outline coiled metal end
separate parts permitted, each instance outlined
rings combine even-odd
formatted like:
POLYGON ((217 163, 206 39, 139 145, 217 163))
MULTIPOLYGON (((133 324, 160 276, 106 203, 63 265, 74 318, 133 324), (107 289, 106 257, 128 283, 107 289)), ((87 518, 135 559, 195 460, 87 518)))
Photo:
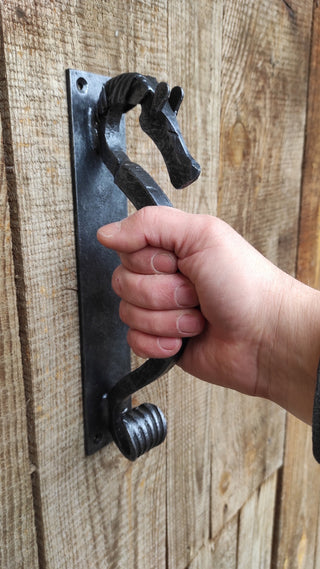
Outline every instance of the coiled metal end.
POLYGON ((161 410, 156 406, 150 403, 146 403, 132 409, 124 412, 117 416, 113 434, 115 442, 125 457, 134 462, 140 456, 163 442, 167 433, 167 427, 166 420, 161 410))

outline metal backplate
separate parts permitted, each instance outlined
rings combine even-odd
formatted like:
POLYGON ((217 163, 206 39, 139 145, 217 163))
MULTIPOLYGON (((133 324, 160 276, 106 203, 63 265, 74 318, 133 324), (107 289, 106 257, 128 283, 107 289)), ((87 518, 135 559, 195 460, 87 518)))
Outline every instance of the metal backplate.
MULTIPOLYGON (((85 448, 86 454, 92 454, 112 440, 101 415, 101 398, 103 394, 108 393, 118 380, 130 371, 130 353, 126 338, 127 328, 120 322, 118 314, 119 301, 111 288, 112 273, 119 262, 117 255, 101 246, 97 240, 96 235, 98 228, 105 224, 124 218, 127 214, 127 200, 119 188, 114 184, 112 175, 103 163, 97 149, 97 143, 93 120, 93 113, 103 85, 110 78, 94 74, 75 70, 68 70, 67 73, 74 201, 78 280, 81 346, 85 448)), ((125 150, 125 127, 123 118, 121 125, 121 139, 125 150)))

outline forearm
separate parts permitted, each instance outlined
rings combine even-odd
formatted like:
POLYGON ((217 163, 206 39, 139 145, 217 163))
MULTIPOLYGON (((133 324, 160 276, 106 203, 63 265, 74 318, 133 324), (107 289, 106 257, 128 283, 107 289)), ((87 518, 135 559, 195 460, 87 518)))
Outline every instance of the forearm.
POLYGON ((279 304, 278 317, 275 323, 273 333, 261 348, 260 353, 260 373, 265 374, 262 384, 268 386, 267 391, 264 395, 307 423, 311 425, 316 378, 320 355, 320 292, 286 276, 286 284, 283 288, 282 298, 279 304))

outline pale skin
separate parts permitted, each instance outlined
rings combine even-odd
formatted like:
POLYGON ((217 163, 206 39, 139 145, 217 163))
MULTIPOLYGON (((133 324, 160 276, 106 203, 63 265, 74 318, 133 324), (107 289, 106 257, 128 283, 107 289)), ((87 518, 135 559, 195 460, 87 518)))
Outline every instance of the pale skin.
POLYGON ((311 424, 316 375, 320 354, 320 292, 304 285, 282 271, 266 259, 225 222, 212 216, 191 214, 167 207, 147 207, 119 222, 107 225, 98 230, 98 239, 103 245, 118 252, 121 264, 114 272, 112 284, 115 291, 121 298, 120 317, 129 326, 128 343, 136 354, 145 357, 159 358, 172 356, 180 350, 182 337, 190 338, 179 364, 183 370, 205 381, 234 389, 243 393, 272 400, 305 422, 311 424))

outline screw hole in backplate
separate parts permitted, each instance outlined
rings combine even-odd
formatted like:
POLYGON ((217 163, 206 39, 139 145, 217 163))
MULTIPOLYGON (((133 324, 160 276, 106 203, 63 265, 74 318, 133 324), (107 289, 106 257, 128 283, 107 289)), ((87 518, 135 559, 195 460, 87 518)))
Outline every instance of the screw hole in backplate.
POLYGON ((96 445, 97 445, 102 441, 103 435, 101 432, 97 432, 99 433, 96 433, 93 439, 93 443, 96 445))
POLYGON ((86 93, 88 89, 88 85, 87 81, 83 77, 79 77, 77 80, 76 84, 79 92, 83 94, 85 94, 86 93))

